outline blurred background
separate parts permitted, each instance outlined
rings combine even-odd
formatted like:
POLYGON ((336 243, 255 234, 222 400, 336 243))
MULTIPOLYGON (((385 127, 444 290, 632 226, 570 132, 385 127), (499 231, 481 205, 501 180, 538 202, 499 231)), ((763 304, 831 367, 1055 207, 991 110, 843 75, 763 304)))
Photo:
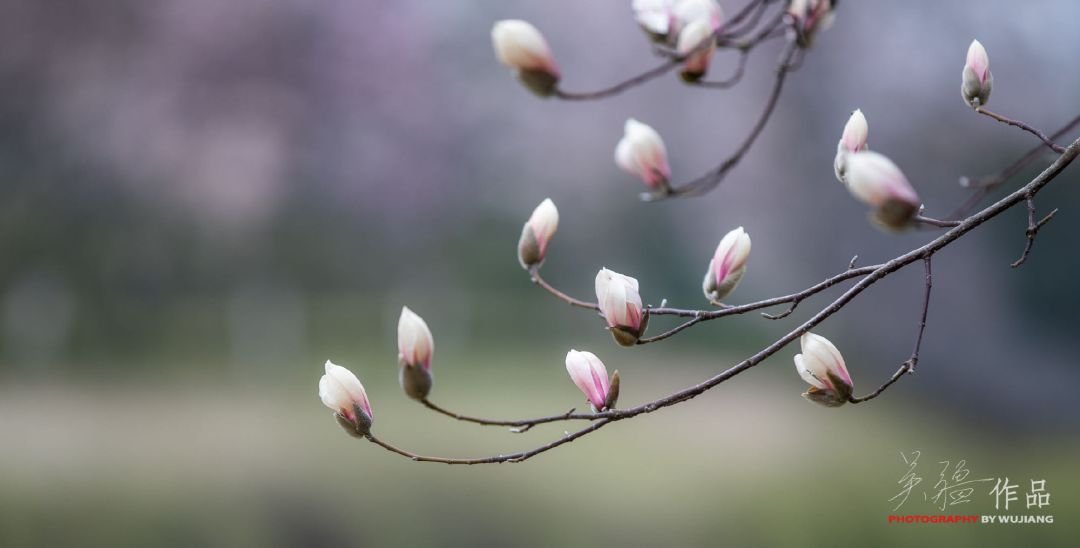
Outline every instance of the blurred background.
MULTIPOLYGON (((700 278, 721 235, 743 225, 755 242, 747 276, 730 301, 747 302, 796 291, 845 268, 853 254, 872 265, 930 240, 937 232, 882 233, 832 176, 834 146, 851 110, 861 108, 870 122, 870 146, 899 163, 935 216, 944 216, 969 195, 956 180, 998 171, 1037 143, 1031 136, 972 113, 959 98, 960 70, 973 37, 987 46, 996 83, 990 108, 1051 132, 1075 115, 1080 102, 1075 1, 845 2, 789 83, 773 119, 750 154, 715 192, 699 199, 640 203, 641 183, 616 169, 611 156, 627 116, 649 123, 666 139, 676 182, 688 181, 722 161, 742 140, 764 103, 782 40, 754 51, 745 81, 727 92, 687 88, 672 75, 603 102, 540 101, 494 60, 488 32, 496 19, 526 18, 547 34, 569 90, 597 89, 656 64, 626 1, 505 2, 232 0, 3 1, 0 22, 0 546, 453 546, 862 545, 1067 543, 1077 537, 1080 443, 1076 330, 1080 169, 1074 166, 1038 196, 1040 211, 1061 208, 1021 269, 1008 268, 1024 246, 1025 212, 1012 210, 937 255, 928 330, 918 371, 872 403, 829 410, 803 401, 790 349, 692 402, 617 425, 523 464, 463 468, 414 463, 343 435, 317 397, 316 384, 328 357, 356 372, 368 388, 380 437, 424 454, 475 456, 531 448, 561 435, 562 425, 516 434, 457 423, 408 401, 396 385, 395 328, 402 304, 425 317, 436 337, 434 401, 461 412, 510 418, 560 412, 582 403, 562 364, 568 348, 592 350, 623 377, 622 405, 635 405, 700 381, 776 339, 829 302, 839 288, 804 303, 789 319, 773 322, 752 314, 704 324, 663 344, 619 349, 593 314, 569 309, 532 286, 514 258, 522 223, 545 196, 558 203, 562 219, 544 270, 546 279, 573 295, 590 298, 595 272, 604 266, 639 278, 646 303, 702 308, 700 278), (1008 478, 1021 486, 1009 514, 1055 514, 1053 526, 889 525, 907 452, 921 450, 920 485, 897 514, 993 514, 992 483, 980 484, 970 503, 939 510, 928 499, 944 461, 966 460, 973 477, 1008 478), (1032 479, 1046 479, 1051 507, 1026 509, 1023 499, 1032 479)), ((878 386, 909 355, 922 297, 919 265, 887 278, 817 329, 844 351, 859 394, 878 386)), ((719 53, 712 69, 719 80, 734 67, 735 54, 719 53)), ((1014 189, 1047 165, 1044 158, 1006 185, 1014 189)), ((729 16, 743 4, 723 0, 729 16)))

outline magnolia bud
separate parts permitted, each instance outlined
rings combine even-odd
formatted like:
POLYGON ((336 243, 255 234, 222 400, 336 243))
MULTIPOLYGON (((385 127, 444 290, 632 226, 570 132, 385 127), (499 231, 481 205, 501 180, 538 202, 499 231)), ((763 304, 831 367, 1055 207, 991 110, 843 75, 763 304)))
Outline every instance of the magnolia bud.
POLYGON ((802 395, 809 400, 830 407, 837 407, 847 402, 852 393, 853 384, 842 356, 836 347, 824 337, 807 332, 800 339, 802 354, 797 354, 794 359, 796 369, 800 376, 812 386, 802 395))
POLYGON ((337 421, 349 434, 355 437, 362 437, 368 434, 373 421, 373 416, 370 404, 363 386, 358 379, 352 372, 345 368, 334 364, 328 360, 325 364, 325 373, 321 378, 319 384, 319 395, 324 405, 333 410, 337 421))
POLYGON ((536 207, 529 219, 524 225, 518 246, 518 255, 519 263, 527 270, 532 267, 541 264, 545 256, 548 245, 557 228, 559 218, 558 211, 551 199, 547 198, 536 207))
POLYGON ((431 363, 434 345, 432 335, 425 321, 407 307, 403 306, 398 325, 398 340, 399 381, 406 395, 414 399, 423 400, 428 394, 432 386, 431 363))
POLYGON ((674 16, 672 12, 674 0, 633 0, 632 7, 636 21, 639 25, 653 41, 662 42, 667 40, 672 29, 674 16))
POLYGON ((833 4, 832 0, 792 0, 789 5, 787 13, 792 22, 793 38, 800 47, 806 48, 811 45, 817 33, 830 27, 834 19, 833 4))
POLYGON ((861 151, 867 149, 868 125, 866 119, 861 110, 857 109, 851 115, 844 128, 842 136, 837 146, 837 153, 834 162, 834 171, 839 181, 844 182, 844 175, 846 168, 845 162, 848 154, 861 151))
POLYGON ((618 372, 616 371, 610 380, 604 365, 592 352, 570 350, 565 358, 566 368, 575 385, 583 392, 595 411, 600 411, 613 408, 618 397, 618 372))
POLYGON ((722 9, 715 0, 677 0, 671 10, 673 25, 672 32, 679 33, 694 21, 702 20, 707 23, 711 32, 721 28, 723 17, 722 9))
POLYGON ((655 190, 666 188, 670 177, 670 169, 667 158, 666 148, 660 136, 652 127, 631 118, 626 121, 624 128, 624 135, 617 145, 615 152, 615 161, 618 167, 642 179, 648 187, 655 190))
POLYGON ((599 307, 616 342, 623 346, 630 346, 636 343, 647 327, 647 315, 643 314, 641 298, 638 292, 638 280, 603 268, 598 273, 595 280, 595 286, 599 307))
POLYGON ((676 49, 680 55, 689 55, 680 74, 684 81, 693 82, 702 78, 707 71, 716 46, 713 34, 714 30, 707 19, 697 19, 687 24, 679 33, 676 49), (707 47, 702 45, 707 43, 707 47))
POLYGON ((875 152, 865 150, 860 152, 849 154, 846 160, 845 182, 850 192, 858 199, 875 208, 872 218, 876 223, 891 229, 901 229, 907 226, 912 218, 918 211, 920 201, 915 191, 899 168, 885 156, 875 152))
POLYGON ((632 7, 637 22, 652 40, 659 42, 670 42, 679 36, 681 30, 694 21, 700 19, 706 21, 713 30, 719 29, 722 24, 723 12, 715 0, 633 0, 632 7))
POLYGON ((717 303, 733 291, 745 273, 746 265, 751 248, 751 240, 742 227, 738 227, 725 235, 719 243, 711 260, 703 284, 703 290, 706 297, 712 302, 717 303))
POLYGON ((560 73, 547 43, 542 34, 530 23, 520 20, 503 20, 495 23, 492 29, 492 39, 496 55, 503 64, 517 71, 518 78, 526 87, 543 98, 552 94, 560 77, 560 73))
POLYGON ((986 50, 978 40, 973 40, 968 49, 965 65, 962 72, 962 95, 966 103, 976 108, 987 104, 991 92, 993 77, 989 69, 989 60, 986 50))

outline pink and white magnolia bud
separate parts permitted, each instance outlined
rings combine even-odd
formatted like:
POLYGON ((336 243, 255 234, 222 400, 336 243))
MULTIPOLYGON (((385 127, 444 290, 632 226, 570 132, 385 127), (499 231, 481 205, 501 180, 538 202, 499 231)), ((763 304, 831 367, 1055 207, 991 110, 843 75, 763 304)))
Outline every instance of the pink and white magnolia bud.
POLYGON ((598 273, 595 280, 595 287, 599 307, 616 342, 623 346, 630 346, 636 343, 646 329, 647 315, 643 314, 642 302, 638 290, 638 280, 603 268, 598 273))
POLYGON ((546 254, 546 251, 551 239, 556 232, 559 220, 558 210, 550 198, 547 198, 536 207, 529 219, 524 225, 518 246, 518 255, 519 263, 527 270, 541 264, 546 254))
POLYGON ((909 225, 912 218, 918 211, 920 200, 908 180, 896 165, 884 155, 867 150, 848 155, 845 164, 845 175, 844 180, 850 192, 858 199, 875 208, 872 219, 884 227, 892 229, 902 229, 909 225))
POLYGON ((845 162, 848 154, 861 151, 867 149, 868 125, 865 117, 860 109, 856 109, 851 115, 844 128, 842 136, 837 146, 837 153, 834 162, 834 171, 839 181, 844 182, 844 175, 846 168, 845 162))
POLYGON ((751 239, 741 226, 725 234, 719 244, 711 260, 703 284, 703 290, 706 297, 712 302, 717 303, 728 295, 734 290, 745 273, 746 265, 751 248, 751 239))
POLYGON ((585 351, 578 351, 571 349, 566 356, 566 368, 575 385, 583 392, 595 411, 600 411, 613 408, 618 398, 619 382, 618 372, 616 370, 609 381, 605 365, 593 353, 585 351))
POLYGON ((429 393, 432 386, 431 364, 434 346, 432 334, 426 323, 422 318, 407 307, 403 307, 399 318, 398 329, 398 341, 399 381, 406 395, 414 399, 423 400, 429 393))
POLYGON ((615 151, 615 161, 618 167, 642 179, 649 188, 656 190, 667 188, 670 177, 670 172, 665 145, 660 136, 652 127, 631 118, 626 121, 624 128, 624 135, 617 145, 615 151))
POLYGON ((711 31, 715 31, 721 27, 723 20, 723 12, 719 4, 714 0, 676 0, 671 9, 673 24, 672 32, 679 33, 694 21, 703 20, 708 24, 711 31))
POLYGON ((987 52, 978 40, 973 40, 968 49, 965 66, 962 71, 962 95, 966 103, 973 107, 979 107, 987 104, 991 92, 993 77, 989 69, 989 61, 987 52))
POLYGON ((853 384, 842 356, 836 347, 824 337, 807 332, 800 339, 802 354, 797 354, 794 359, 796 369, 799 374, 811 387, 803 396, 813 402, 832 407, 840 406, 847 402, 852 393, 853 384))
POLYGON ((686 59, 680 75, 684 81, 693 82, 702 78, 707 71, 712 57, 715 51, 716 45, 713 34, 714 30, 709 21, 705 19, 698 19, 688 23, 679 33, 676 49, 680 55, 690 54, 686 59), (707 47, 702 45, 707 43, 707 47))
POLYGON ((660 42, 670 42, 677 38, 682 30, 693 21, 700 19, 705 20, 713 30, 719 29, 723 20, 723 13, 721 8, 715 0, 634 0, 632 6, 637 22, 653 40, 660 42))
POLYGON ((667 41, 673 25, 673 11, 674 0, 633 0, 632 7, 636 21, 652 40, 659 42, 667 41))
POLYGON ((368 433, 372 424, 373 416, 370 404, 363 386, 358 379, 352 372, 345 368, 334 364, 328 360, 325 364, 325 373, 321 378, 319 384, 319 396, 324 405, 333 410, 338 423, 351 435, 355 437, 362 437, 368 433))
POLYGON ((817 33, 830 27, 834 19, 833 4, 831 0, 792 0, 789 5, 787 13, 792 22, 793 38, 799 46, 805 48, 811 45, 817 33))
POLYGON ((492 40, 497 58, 505 65, 515 70, 519 79, 526 87, 539 96, 545 97, 552 94, 560 77, 560 73, 547 42, 538 29, 528 22, 520 20, 503 20, 495 23, 492 29, 492 40))

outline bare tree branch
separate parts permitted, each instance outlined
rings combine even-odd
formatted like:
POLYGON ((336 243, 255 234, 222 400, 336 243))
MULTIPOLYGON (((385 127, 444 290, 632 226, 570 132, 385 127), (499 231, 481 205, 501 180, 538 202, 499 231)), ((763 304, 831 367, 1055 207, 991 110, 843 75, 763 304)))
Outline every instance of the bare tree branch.
POLYGON ((915 223, 929 225, 934 227, 945 228, 955 227, 955 226, 959 225, 960 221, 956 221, 940 220, 927 217, 921 215, 917 215, 911 220, 915 223))
POLYGON ((364 437, 369 441, 392 452, 410 459, 414 461, 473 465, 473 464, 514 463, 522 462, 532 457, 572 441, 597 430, 613 421, 609 419, 597 421, 586 427, 573 433, 569 433, 554 441, 531 450, 495 456, 476 458, 453 458, 424 456, 413 453, 397 447, 377 438, 369 433, 364 437))
POLYGON ((664 189, 664 191, 655 193, 643 193, 640 198, 645 201, 653 201, 673 197, 683 197, 699 195, 711 190, 720 184, 728 172, 737 165, 750 149, 766 125, 777 105, 787 75, 790 71, 790 65, 798 48, 796 42, 789 42, 781 57, 773 87, 767 100, 764 109, 750 132, 736 151, 716 168, 698 178, 678 187, 664 189))
POLYGON ((985 115, 998 121, 1024 130, 1038 137, 1048 147, 1055 152, 1060 153, 1065 149, 1055 143, 1042 132, 1029 125, 1017 120, 1014 120, 992 112, 980 106, 975 108, 976 112, 985 115))
POLYGON ((761 363, 839 311, 865 290, 882 279, 912 263, 921 260, 925 263, 926 286, 918 333, 912 356, 893 377, 875 392, 857 400, 865 401, 879 394, 899 379, 905 372, 913 369, 917 361, 925 328, 932 282, 930 257, 978 227, 1021 202, 1029 201, 1073 162, 1080 151, 1080 138, 1071 144, 1055 161, 1030 182, 991 205, 969 217, 928 243, 874 267, 872 271, 827 306, 793 330, 745 360, 697 384, 658 399, 631 408, 603 411, 591 416, 595 421, 589 426, 534 449, 505 455, 467 459, 421 456, 396 447, 368 434, 365 438, 387 450, 414 460, 452 464, 469 464, 519 462, 584 436, 612 422, 628 419, 689 400, 761 363))
MULTIPOLYGON (((947 216, 948 219, 954 219, 961 218, 969 214, 989 193, 1014 176, 1034 161, 1046 154, 1046 147, 1042 144, 1034 147, 1014 162, 1000 172, 975 178, 967 177, 961 177, 959 182, 962 187, 977 189, 968 199, 947 216)), ((1080 114, 1050 136, 1051 141, 1059 139, 1071 131, 1080 124, 1080 114)))
POLYGON ((536 425, 552 422, 574 420, 594 420, 598 418, 593 414, 578 414, 573 408, 563 414, 529 419, 509 420, 488 419, 469 416, 450 411, 435 404, 426 398, 419 402, 429 409, 460 421, 492 426, 502 426, 517 427, 511 431, 518 433, 524 432, 536 425))
MULTIPOLYGON (((754 27, 750 27, 730 32, 721 27, 711 37, 684 54, 671 51, 660 51, 669 58, 662 64, 604 89, 590 92, 570 92, 560 89, 554 90, 553 96, 559 99, 577 101, 597 100, 614 96, 664 75, 677 67, 690 56, 709 47, 710 42, 715 43, 717 48, 734 47, 743 50, 754 47, 757 42, 765 41, 767 34, 753 40, 748 45, 732 41, 754 27)), ((728 27, 734 26, 751 14, 755 8, 759 8, 759 14, 751 21, 754 25, 760 19, 760 12, 773 0, 752 0, 728 22, 728 27)))
POLYGON ((924 257, 925 279, 925 285, 924 296, 914 348, 910 356, 890 378, 877 389, 863 397, 849 396, 848 401, 852 403, 861 403, 875 398, 900 379, 905 373, 914 373, 915 367, 918 363, 921 346, 926 326, 932 286, 931 256, 924 257))
POLYGON ((711 89, 726 89, 732 87, 741 81, 744 74, 747 63, 749 57, 750 49, 741 50, 735 72, 731 76, 724 80, 717 81, 701 80, 693 83, 694 86, 711 89))
POLYGON ((599 305, 595 303, 579 300, 569 296, 562 292, 552 286, 541 277, 539 273, 539 266, 533 266, 529 271, 531 281, 544 289, 559 299, 573 306, 583 308, 595 310, 599 311, 599 305))
POLYGON ((1056 208, 1040 220, 1036 221, 1036 209, 1033 196, 1029 196, 1026 200, 1028 215, 1028 225, 1025 234, 1027 239, 1021 256, 1011 264, 1011 268, 1016 268, 1022 265, 1028 258, 1036 236, 1043 225, 1050 221, 1057 212, 1056 208))

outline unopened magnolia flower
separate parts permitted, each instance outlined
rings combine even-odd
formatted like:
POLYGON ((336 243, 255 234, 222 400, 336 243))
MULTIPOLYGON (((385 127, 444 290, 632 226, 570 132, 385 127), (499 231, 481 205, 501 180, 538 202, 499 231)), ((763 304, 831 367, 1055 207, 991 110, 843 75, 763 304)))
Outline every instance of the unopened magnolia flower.
POLYGON ((652 127, 631 118, 626 121, 624 128, 624 135, 617 145, 615 151, 615 161, 618 167, 642 179, 649 188, 656 190, 667 188, 670 177, 670 172, 665 145, 660 136, 652 127))
POLYGON ((518 246, 518 259, 523 268, 527 270, 542 263, 549 243, 557 228, 559 218, 558 211, 551 199, 547 198, 536 207, 529 219, 524 225, 518 246))
POLYGON ((338 423, 351 435, 358 437, 362 437, 368 433, 372 424, 373 416, 370 404, 363 386, 355 375, 347 369, 337 365, 328 360, 325 364, 325 373, 321 378, 319 384, 319 395, 324 405, 333 410, 338 423))
POLYGON ((962 95, 966 103, 973 107, 978 107, 987 104, 991 92, 993 77, 989 69, 989 60, 986 50, 978 40, 973 40, 968 49, 965 65, 962 72, 962 95))
POLYGON ((669 42, 678 37, 680 31, 693 21, 699 19, 705 20, 714 31, 722 25, 723 13, 718 3, 714 0, 634 0, 632 6, 637 22, 653 40, 660 42, 669 42))
POLYGON ((667 40, 672 24, 673 15, 672 11, 674 0, 633 0, 632 7, 636 20, 641 27, 653 40, 662 42, 667 40))
POLYGON ((407 307, 403 307, 400 316, 398 326, 398 341, 399 381, 406 395, 414 399, 423 400, 428 394, 432 386, 431 363, 434 345, 431 332, 424 320, 407 307))
POLYGON ((872 151, 865 150, 848 155, 845 164, 845 182, 850 192, 858 199, 875 208, 872 219, 887 228, 898 229, 906 227, 912 218, 918 211, 920 200, 905 176, 893 162, 883 155, 872 151))
POLYGON ((711 260, 703 284, 703 290, 707 298, 712 302, 717 303, 732 292, 744 275, 748 258, 751 248, 751 239, 741 226, 725 234, 719 244, 711 260))
POLYGON ((832 24, 834 16, 832 0, 791 0, 787 12, 793 23, 794 38, 799 46, 805 48, 811 45, 817 32, 825 30, 832 24))
POLYGON ((618 398, 619 386, 619 378, 618 371, 615 371, 610 380, 605 366, 593 353, 585 351, 578 351, 571 349, 566 356, 566 368, 575 385, 584 393, 594 410, 599 411, 613 408, 618 398))
POLYGON ((638 280, 603 268, 598 273, 595 280, 595 287, 599 307, 616 342, 623 346, 630 346, 636 343, 646 329, 647 315, 643 314, 642 303, 638 290, 638 280))
POLYGON ((837 179, 844 183, 845 163, 848 154, 861 151, 867 149, 868 125, 865 117, 860 109, 856 109, 851 115, 844 128, 842 136, 837 146, 837 153, 834 162, 834 169, 837 179))
POLYGON ((679 32, 694 21, 703 20, 708 24, 711 31, 715 31, 721 27, 723 19, 723 13, 719 4, 714 0, 677 0, 672 7, 672 18, 674 25, 673 32, 679 32))
POLYGON ((691 82, 701 79, 707 71, 716 46, 713 36, 713 29, 708 20, 698 19, 687 24, 679 33, 676 49, 681 56, 689 54, 679 75, 686 81, 691 82), (707 42, 707 46, 699 47, 707 42))
POLYGON ((853 383, 845 365, 843 357, 834 345, 824 337, 807 332, 800 339, 802 354, 797 354, 794 359, 796 369, 801 377, 812 386, 802 395, 809 400, 830 407, 842 406, 851 395, 853 383))
POLYGON ((496 55, 503 64, 515 70, 520 81, 533 92, 540 96, 548 96, 552 94, 560 77, 560 73, 547 42, 538 29, 526 21, 518 20, 503 20, 495 23, 492 29, 492 39, 496 55))

